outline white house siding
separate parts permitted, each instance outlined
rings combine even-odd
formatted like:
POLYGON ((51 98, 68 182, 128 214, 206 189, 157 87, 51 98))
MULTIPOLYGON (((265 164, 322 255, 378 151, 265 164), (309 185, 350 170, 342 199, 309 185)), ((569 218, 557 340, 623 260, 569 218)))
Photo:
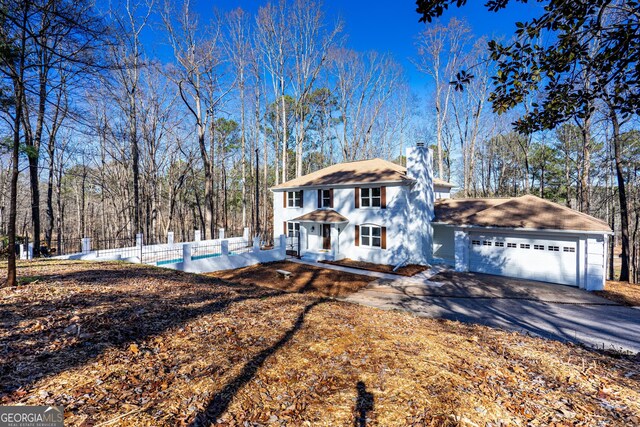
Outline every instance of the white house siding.
POLYGON ((450 194, 451 188, 447 187, 444 187, 435 185, 434 187, 435 199, 448 199, 450 198, 450 194))
POLYGON ((608 236, 604 235, 605 236, 587 236, 586 241, 587 249, 586 254, 587 258, 586 263, 586 278, 584 288, 588 290, 603 290, 605 285, 605 281, 607 257, 607 253, 606 249, 608 240, 608 236))
MULTIPOLYGON (((415 245, 407 244, 411 239, 407 237, 408 194, 409 186, 394 185, 386 185, 386 208, 355 208, 355 187, 343 188, 333 187, 333 209, 343 215, 350 221, 346 224, 334 224, 335 231, 332 235, 332 243, 338 244, 340 256, 357 260, 385 264, 396 264, 408 258, 415 245), (363 226, 368 224, 386 227, 386 249, 364 247, 355 245, 355 225, 363 226)), ((274 232, 276 236, 282 233, 283 221, 289 221, 306 213, 317 209, 317 188, 308 187, 304 189, 303 194, 304 204, 303 208, 283 208, 282 198, 287 193, 282 191, 274 191, 274 232)), ((313 250, 322 248, 321 227, 315 226, 313 231, 308 228, 301 227, 302 250, 313 250)), ((376 187, 380 185, 357 185, 361 188, 376 187)))
POLYGON ((451 264, 455 263, 455 246, 454 227, 437 224, 433 224, 433 256, 434 260, 451 264))
MULTIPOLYGON (((408 258, 411 245, 404 245, 407 240, 407 191, 410 187, 395 185, 386 187, 386 208, 355 208, 355 192, 354 188, 334 189, 334 209, 349 219, 349 222, 340 233, 340 253, 347 258, 363 261, 384 264, 396 264, 408 258), (386 249, 355 246, 355 225, 373 225, 386 227, 386 249)), ((359 186, 363 188, 368 186, 359 186)))

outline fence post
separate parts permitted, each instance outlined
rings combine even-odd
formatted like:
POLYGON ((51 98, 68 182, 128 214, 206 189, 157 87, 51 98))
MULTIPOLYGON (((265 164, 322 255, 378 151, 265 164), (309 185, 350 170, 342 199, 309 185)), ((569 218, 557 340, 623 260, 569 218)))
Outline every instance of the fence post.
POLYGON ((183 251, 183 271, 190 271, 190 269, 192 258, 192 244, 190 243, 186 243, 182 245, 183 251))
MULTIPOLYGON (((260 250, 260 238, 256 236, 256 237, 253 238, 253 251, 255 252, 259 252, 260 250)), ((245 230, 248 230, 248 228, 245 228, 245 230)))
POLYGON ((82 253, 89 253, 91 250, 91 240, 92 239, 84 237, 86 238, 82 238, 81 244, 82 246, 82 253))
POLYGON ((139 249, 139 255, 140 263, 143 263, 143 233, 140 233, 136 234, 136 245, 139 249))
POLYGON ((201 241, 201 231, 199 230, 195 230, 194 233, 194 241, 198 242, 201 241))
POLYGON ((224 239, 225 237, 225 229, 223 228, 219 228, 219 234, 218 239, 224 239))
POLYGON ((167 235, 167 244, 171 246, 173 246, 174 242, 174 233, 172 232, 168 232, 167 235))
POLYGON ((249 227, 244 227, 243 230, 243 238, 245 242, 249 242, 249 227))
POLYGON ((221 243, 221 251, 223 256, 228 256, 229 254, 229 244, 228 240, 222 240, 221 243))

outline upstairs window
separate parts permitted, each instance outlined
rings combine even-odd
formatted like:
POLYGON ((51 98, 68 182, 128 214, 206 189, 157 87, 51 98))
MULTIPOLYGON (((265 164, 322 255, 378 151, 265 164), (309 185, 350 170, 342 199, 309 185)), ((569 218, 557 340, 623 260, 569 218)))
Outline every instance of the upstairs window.
POLYGON ((287 204, 286 206, 291 208, 296 207, 302 207, 302 191, 289 191, 291 192, 287 192, 287 204))
POLYGON ((375 188, 362 188, 360 192, 360 207, 381 207, 381 190, 379 186, 375 188))
POLYGON ((319 189, 317 190, 318 200, 318 208, 332 208, 333 206, 333 190, 331 189, 319 189))

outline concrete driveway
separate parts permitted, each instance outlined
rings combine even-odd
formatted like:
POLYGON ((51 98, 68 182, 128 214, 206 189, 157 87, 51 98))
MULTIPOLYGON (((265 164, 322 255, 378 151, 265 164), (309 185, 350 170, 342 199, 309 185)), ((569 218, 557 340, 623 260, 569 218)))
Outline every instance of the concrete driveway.
POLYGON ((392 281, 381 280, 373 282, 366 288, 346 298, 347 301, 385 309, 397 309, 409 311, 421 316, 481 324, 562 341, 572 341, 600 348, 640 352, 640 309, 623 306, 574 287, 471 273, 443 272, 427 280, 403 279, 392 281))

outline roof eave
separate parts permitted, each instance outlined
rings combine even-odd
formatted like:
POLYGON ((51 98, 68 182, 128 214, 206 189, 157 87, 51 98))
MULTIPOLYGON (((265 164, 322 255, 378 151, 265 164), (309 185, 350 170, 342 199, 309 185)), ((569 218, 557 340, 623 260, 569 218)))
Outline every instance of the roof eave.
POLYGON ((326 188, 348 188, 358 186, 369 186, 384 185, 393 184, 408 185, 412 184, 416 180, 409 178, 401 180, 386 181, 366 182, 343 183, 331 184, 310 184, 297 186, 277 187, 272 187, 268 189, 274 192, 283 191, 311 189, 326 188))
POLYGON ((433 221, 432 224, 435 224, 449 226, 460 228, 469 228, 495 230, 511 230, 518 231, 537 232, 556 233, 577 234, 581 234, 614 235, 613 231, 609 230, 570 230, 556 229, 540 228, 518 227, 483 226, 481 225, 465 224, 461 224, 439 221, 433 221))

